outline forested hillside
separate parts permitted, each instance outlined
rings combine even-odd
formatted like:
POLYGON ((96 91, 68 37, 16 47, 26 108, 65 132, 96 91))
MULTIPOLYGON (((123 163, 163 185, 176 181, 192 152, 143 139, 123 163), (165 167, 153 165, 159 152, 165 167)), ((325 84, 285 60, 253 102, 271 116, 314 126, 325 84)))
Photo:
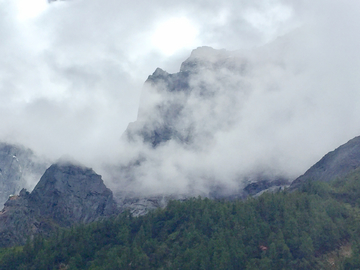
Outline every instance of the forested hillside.
POLYGON ((159 209, 136 219, 126 212, 116 217, 102 221, 58 231, 49 239, 44 239, 40 236, 28 242, 25 246, 1 250, 0 269, 223 269, 353 269, 360 268, 359 246, 360 240, 359 212, 360 172, 356 171, 346 177, 331 183, 310 182, 303 185, 302 189, 292 192, 266 193, 257 198, 251 198, 245 201, 216 201, 200 198, 191 199, 185 202, 171 201, 165 209, 159 209), (345 255, 341 251, 343 246, 351 247, 352 251, 345 255))

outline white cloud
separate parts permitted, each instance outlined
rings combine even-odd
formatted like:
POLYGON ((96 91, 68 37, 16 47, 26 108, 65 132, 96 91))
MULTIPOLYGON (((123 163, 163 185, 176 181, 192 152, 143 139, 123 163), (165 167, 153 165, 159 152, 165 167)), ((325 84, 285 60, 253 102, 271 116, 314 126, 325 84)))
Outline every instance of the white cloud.
MULTIPOLYGON (((54 2, 36 17, 19 20, 15 2, 8 0, 0 0, 0 92, 2 99, 0 106, 0 139, 21 143, 54 159, 66 154, 95 169, 103 162, 127 160, 126 155, 136 156, 138 149, 129 149, 120 142, 120 138, 128 123, 136 119, 142 84, 158 66, 170 72, 177 72, 181 63, 190 55, 189 46, 207 45, 234 50, 243 50, 244 57, 250 59, 250 72, 242 80, 250 90, 240 95, 236 92, 221 92, 216 99, 206 104, 194 96, 187 105, 197 111, 190 116, 200 124, 196 131, 210 134, 218 128, 209 141, 211 147, 205 152, 179 148, 173 142, 155 155, 154 160, 144 166, 138 173, 145 175, 143 187, 166 185, 179 189, 200 183, 211 176, 230 179, 241 173, 242 168, 251 168, 260 161, 263 166, 277 167, 279 171, 286 171, 292 176, 300 173, 328 151, 359 133, 358 122, 359 57, 357 52, 360 40, 358 32, 360 21, 358 17, 359 4, 354 0, 348 1, 346 5, 337 1, 250 1, 135 1, 114 1, 79 0, 54 2), (183 43, 170 58, 159 51, 159 44, 153 44, 152 39, 159 24, 172 18, 183 18, 196 28, 191 40, 183 43), (161 163, 158 172, 149 169, 161 163), (214 112, 214 117, 209 118, 210 107, 214 112), (252 50, 267 43, 262 49, 252 50), (291 32, 287 37, 279 37, 291 32)), ((227 87, 235 89, 238 78, 232 73, 227 87)), ((203 76, 208 80, 214 79, 211 72, 203 76)))

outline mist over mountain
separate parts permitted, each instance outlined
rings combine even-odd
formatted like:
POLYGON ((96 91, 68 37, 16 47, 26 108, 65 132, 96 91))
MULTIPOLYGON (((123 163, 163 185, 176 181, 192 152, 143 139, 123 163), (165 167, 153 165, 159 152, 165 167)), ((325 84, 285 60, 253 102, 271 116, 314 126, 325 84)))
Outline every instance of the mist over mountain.
POLYGON ((137 121, 130 123, 122 138, 122 148, 126 154, 119 163, 117 170, 110 176, 105 172, 105 179, 113 178, 112 188, 123 192, 152 195, 167 194, 188 194, 209 196, 216 189, 225 194, 241 193, 243 188, 252 183, 265 180, 269 182, 281 179, 293 180, 307 169, 316 159, 309 159, 320 149, 327 151, 326 146, 336 141, 337 132, 330 134, 323 132, 337 123, 337 118, 330 119, 333 112, 329 106, 340 93, 340 88, 320 88, 313 92, 315 86, 320 83, 321 77, 310 80, 315 70, 302 58, 291 59, 290 55, 310 57, 314 49, 311 44, 305 43, 300 44, 309 33, 307 28, 302 28, 265 46, 246 51, 235 51, 217 50, 210 47, 200 47, 193 51, 188 59, 182 64, 178 73, 171 74, 159 68, 147 79, 142 92, 137 121))
POLYGON ((171 74, 158 68, 147 80, 143 89, 137 121, 130 124, 123 137, 124 142, 133 150, 134 159, 129 162, 130 169, 124 169, 125 174, 119 178, 129 178, 136 183, 129 184, 137 188, 133 192, 156 194, 167 193, 203 194, 208 195, 212 188, 219 187, 237 192, 249 183, 262 177, 272 179, 289 176, 281 173, 281 168, 270 168, 270 164, 265 164, 262 160, 252 157, 250 146, 244 137, 249 130, 242 126, 247 103, 253 90, 249 78, 253 70, 249 57, 241 53, 222 50, 216 50, 209 47, 202 47, 193 51, 191 55, 181 66, 179 73, 171 74), (232 149, 229 156, 223 152, 232 149))
MULTIPOLYGON (((360 134, 359 91, 359 36, 358 1, 350 0, 346 5, 337 1, 266 1, 254 2, 230 0, 208 4, 201 1, 162 1, 134 3, 110 0, 100 4, 97 0, 55 1, 35 17, 24 20, 18 18, 21 1, 4 0, 0 4, 4 16, 0 16, 1 62, 0 92, 2 97, 0 108, 1 141, 22 144, 53 162, 63 155, 68 155, 103 175, 104 181, 114 190, 153 196, 160 194, 209 194, 217 190, 236 192, 255 181, 286 179, 295 179, 330 150, 360 134), (196 33, 189 41, 185 31, 179 31, 174 21, 186 22, 188 32, 196 33), (164 46, 173 46, 168 40, 175 40, 183 46, 174 48, 171 55, 164 46), (168 25, 174 36, 158 34, 168 25), (148 79, 141 94, 142 84, 150 73, 148 79), (133 122, 120 140, 129 122, 133 122)), ((37 181, 31 180, 27 186, 34 186, 37 181)))
POLYGON ((0 269, 82 268, 135 269, 183 268, 232 269, 311 269, 360 268, 359 246, 360 180, 360 53, 360 1, 288 1, 276 0, 242 1, 229 0, 219 1, 148 1, 48 0, 48 4, 27 0, 2 0, 0 6, 0 206, 5 203, 0 215, 0 247, 15 247, 0 250, 0 269))

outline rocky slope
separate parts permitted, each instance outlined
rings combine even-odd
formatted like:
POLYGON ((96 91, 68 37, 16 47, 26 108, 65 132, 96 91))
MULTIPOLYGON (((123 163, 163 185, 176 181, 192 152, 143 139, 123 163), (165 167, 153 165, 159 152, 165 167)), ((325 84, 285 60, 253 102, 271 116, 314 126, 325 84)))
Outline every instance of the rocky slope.
POLYGON ((186 200, 189 196, 182 196, 178 195, 174 196, 153 196, 149 197, 145 196, 132 196, 128 194, 123 196, 119 196, 118 200, 117 200, 120 211, 129 211, 134 216, 141 216, 146 214, 150 211, 154 210, 158 208, 165 208, 170 200, 178 200, 182 201, 186 200))
POLYGON ((36 183, 48 166, 46 162, 38 158, 31 150, 21 146, 4 143, 0 143, 0 207, 6 202, 10 195, 18 194, 22 188, 32 188, 31 183, 36 183))
POLYGON ((229 192, 229 190, 219 187, 213 187, 208 194, 177 194, 167 195, 149 196, 137 195, 133 193, 119 192, 114 194, 114 198, 116 201, 120 212, 129 211, 134 216, 139 216, 147 214, 150 211, 160 208, 165 208, 170 200, 174 200, 185 201, 191 198, 199 196, 206 197, 216 200, 241 200, 250 197, 255 197, 260 195, 264 192, 277 192, 290 186, 290 182, 286 179, 278 179, 274 180, 261 178, 262 179, 246 185, 244 189, 238 192, 229 192))
POLYGON ((46 234, 52 231, 56 226, 67 227, 75 224, 91 222, 101 218, 110 216, 118 212, 112 193, 104 184, 100 175, 98 175, 91 169, 64 163, 66 164, 55 164, 48 168, 33 191, 30 193, 23 189, 20 194, 9 198, 0 214, 0 246, 10 246, 16 244, 24 244, 26 238, 37 233, 41 233, 46 234))
POLYGON ((340 177, 342 177, 348 174, 352 171, 360 167, 360 136, 358 136, 325 155, 325 156, 302 175, 292 182, 290 189, 295 189, 303 183, 307 181, 324 181, 328 182, 340 177))

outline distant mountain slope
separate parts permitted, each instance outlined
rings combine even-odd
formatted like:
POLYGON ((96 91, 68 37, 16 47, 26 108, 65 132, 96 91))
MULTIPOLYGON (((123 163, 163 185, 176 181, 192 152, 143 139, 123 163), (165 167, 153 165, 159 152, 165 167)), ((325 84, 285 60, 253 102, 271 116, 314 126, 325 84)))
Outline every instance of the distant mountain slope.
POLYGON ((48 165, 43 161, 36 157, 34 153, 31 150, 21 146, 0 142, 0 209, 7 200, 9 195, 18 194, 22 188, 29 188, 27 183, 31 182, 36 183, 41 176, 45 171, 48 165))
POLYGON ((50 232, 57 226, 68 227, 75 224, 92 222, 102 217, 110 216, 118 212, 112 193, 104 184, 100 176, 90 169, 70 164, 55 164, 48 168, 33 191, 30 193, 23 189, 18 196, 13 196, 5 203, 5 207, 0 213, 0 246, 10 246, 16 244, 24 244, 25 240, 30 236, 39 233, 46 234, 50 232))
POLYGON ((325 155, 325 156, 302 175, 292 182, 290 189, 294 189, 298 187, 302 183, 308 181, 323 181, 328 182, 340 177, 342 177, 346 175, 355 169, 360 167, 360 136, 358 136, 325 155))

